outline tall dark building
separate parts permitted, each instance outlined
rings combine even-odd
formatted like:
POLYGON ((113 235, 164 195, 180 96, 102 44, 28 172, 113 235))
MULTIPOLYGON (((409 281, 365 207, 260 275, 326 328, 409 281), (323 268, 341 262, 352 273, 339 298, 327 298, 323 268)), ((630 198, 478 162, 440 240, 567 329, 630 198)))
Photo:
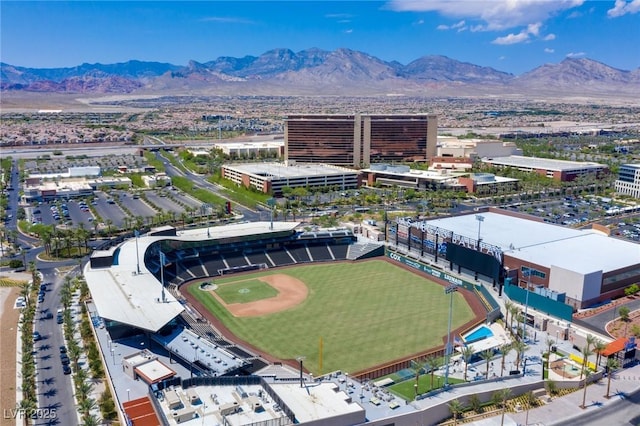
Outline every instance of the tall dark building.
POLYGON ((289 115, 285 121, 285 160, 308 163, 316 162, 353 167, 368 167, 371 163, 425 161, 436 155, 437 131, 437 117, 431 114, 401 115, 376 115, 355 114, 351 115, 289 115))

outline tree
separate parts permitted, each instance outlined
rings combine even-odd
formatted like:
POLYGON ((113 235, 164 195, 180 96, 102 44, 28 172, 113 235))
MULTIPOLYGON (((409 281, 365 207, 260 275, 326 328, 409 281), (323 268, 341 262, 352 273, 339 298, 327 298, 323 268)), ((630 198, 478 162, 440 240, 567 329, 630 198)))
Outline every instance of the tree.
POLYGON ((523 395, 524 399, 523 402, 525 403, 526 407, 525 426, 528 425, 528 421, 529 411, 535 404, 537 400, 532 391, 529 391, 523 395))
POLYGON ((504 302, 505 314, 505 325, 509 325, 509 315, 514 305, 514 303, 509 300, 508 300, 504 302))
POLYGON ((516 366, 519 367, 523 357, 524 352, 529 349, 528 348, 528 347, 523 341, 517 340, 513 343, 513 347, 517 354, 516 362, 516 366))
POLYGON ((514 347, 510 344, 505 344, 500 347, 500 351, 502 355, 501 364, 501 376, 503 376, 503 374, 505 367, 505 359, 507 355, 513 348, 514 347))
POLYGON ((488 379, 489 375, 489 364, 494 354, 493 349, 487 349, 480 354, 481 358, 486 361, 486 371, 485 378, 488 379))
POLYGON ((454 425, 458 425, 457 424, 458 415, 462 413, 464 409, 463 405, 462 404, 458 399, 455 399, 449 403, 448 404, 449 409, 453 416, 454 421, 454 425))
POLYGON ((586 396, 588 383, 588 379, 591 374, 591 372, 590 370, 586 370, 585 374, 584 383, 584 388, 582 404, 580 407, 580 408, 585 409, 586 407, 585 402, 586 404, 586 396))
POLYGON ((462 357, 465 363, 464 376, 464 380, 466 383, 467 379, 467 376, 468 364, 471 358, 474 354, 475 353, 474 349, 472 345, 468 345, 470 346, 465 346, 462 350, 462 357))
POLYGON ((432 355, 426 359, 425 363, 429 366, 430 370, 430 389, 431 391, 434 387, 433 388, 434 377, 435 371, 441 367, 444 363, 444 359, 443 357, 435 356, 432 355))
POLYGON ((473 411, 477 413, 478 415, 482 409, 482 404, 477 394, 471 394, 469 398, 469 404, 473 411))
POLYGON ((603 341, 599 339, 598 338, 594 344, 593 343, 593 348, 595 352, 597 357, 596 360, 596 366, 599 366, 600 360, 602 353, 607 346, 607 344, 603 341))
POLYGON ((619 366, 619 361, 614 358, 608 358, 606 367, 607 369, 607 391, 605 396, 608 400, 610 397, 610 388, 611 378, 613 374, 614 370, 615 370, 620 367, 619 366))
POLYGON ((629 319, 630 310, 627 306, 623 306, 619 308, 618 312, 621 320, 625 323, 625 328, 624 335, 626 338, 627 334, 627 327, 629 319))
POLYGON ((504 417, 506 410, 506 403, 512 391, 508 388, 504 388, 500 390, 495 392, 494 393, 492 398, 495 404, 499 406, 502 410, 501 421, 501 425, 505 424, 504 423, 504 417))
POLYGON ((425 360, 418 360, 420 359, 411 362, 411 368, 413 371, 415 375, 415 381, 416 381, 414 386, 415 390, 415 396, 416 398, 418 394, 419 384, 419 378, 420 374, 423 370, 423 368, 425 365, 425 360))
POLYGON ((590 371, 587 367, 588 363, 588 357, 594 353, 589 349, 589 344, 587 341, 587 344, 582 348, 581 352, 583 357, 583 361, 582 366, 580 378, 581 379, 586 372, 590 373, 590 371))

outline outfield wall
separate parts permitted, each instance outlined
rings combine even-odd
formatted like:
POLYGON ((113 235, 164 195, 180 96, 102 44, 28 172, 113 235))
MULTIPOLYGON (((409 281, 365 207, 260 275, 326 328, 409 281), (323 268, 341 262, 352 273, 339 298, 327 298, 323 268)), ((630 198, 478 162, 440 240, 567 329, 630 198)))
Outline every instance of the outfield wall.
POLYGON ((410 258, 399 253, 387 250, 385 254, 388 258, 397 261, 422 272, 428 275, 462 287, 476 294, 487 310, 487 321, 491 322, 500 317, 501 315, 499 304, 494 299, 493 295, 481 285, 473 283, 452 275, 440 270, 427 265, 419 261, 410 258))

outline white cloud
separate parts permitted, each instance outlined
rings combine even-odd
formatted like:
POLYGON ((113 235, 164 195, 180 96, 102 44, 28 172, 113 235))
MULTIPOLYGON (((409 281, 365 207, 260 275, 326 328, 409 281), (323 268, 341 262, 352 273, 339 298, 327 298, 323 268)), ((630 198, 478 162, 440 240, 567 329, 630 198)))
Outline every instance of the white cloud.
POLYGON ((613 8, 607 11, 607 15, 613 18, 622 16, 626 14, 634 14, 640 12, 640 0, 616 0, 613 8))
POLYGON ((537 36, 539 35, 539 31, 541 26, 541 23, 540 22, 533 24, 529 24, 527 27, 527 32, 532 35, 537 36))
POLYGON ((499 37, 492 41, 492 44, 504 45, 508 45, 521 43, 529 40, 529 33, 524 30, 517 34, 512 33, 507 35, 508 36, 499 37))
POLYGON ((551 33, 543 37, 543 40, 546 41, 551 41, 556 39, 556 35, 551 33))
POLYGON ((546 53, 554 53, 555 51, 554 49, 550 48, 545 48, 544 51, 546 53))
MULTIPOLYGON (((388 4, 392 10, 400 11, 437 12, 444 16, 454 18, 467 18, 482 22, 473 26, 471 31, 480 31, 501 30, 528 25, 532 22, 542 22, 561 11, 574 8, 583 4, 585 0, 555 0, 551 1, 529 0, 390 0, 388 4)), ((640 3, 640 0, 632 0, 632 3, 640 3)))
POLYGON ((227 17, 218 17, 215 16, 211 17, 204 17, 199 21, 206 22, 228 23, 235 24, 254 24, 254 22, 253 21, 241 18, 227 17))
POLYGON ((455 29, 458 28, 465 27, 466 24, 464 20, 462 20, 457 23, 451 26, 451 28, 455 29))
POLYGON ((571 52, 566 55, 566 56, 570 58, 576 58, 585 56, 587 54, 584 52, 571 52))
POLYGON ((512 33, 507 35, 508 36, 499 37, 492 41, 492 44, 504 45, 508 45, 526 42, 530 40, 531 36, 538 37, 540 34, 540 28, 542 24, 539 22, 527 25, 527 27, 516 34, 512 33))
POLYGON ((353 29, 347 29, 349 30, 345 30, 344 33, 347 34, 351 34, 353 31, 353 29))
POLYGON ((442 24, 435 27, 439 30, 448 30, 451 28, 447 25, 442 24))
POLYGON ((419 20, 415 23, 418 25, 422 25, 424 24, 424 20, 422 19, 419 20))

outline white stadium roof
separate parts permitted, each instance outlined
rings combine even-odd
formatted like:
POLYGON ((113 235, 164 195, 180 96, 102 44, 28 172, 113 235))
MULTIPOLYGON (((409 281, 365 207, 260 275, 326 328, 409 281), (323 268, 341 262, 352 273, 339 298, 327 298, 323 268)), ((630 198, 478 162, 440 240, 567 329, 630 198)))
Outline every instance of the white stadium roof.
POLYGON ((549 267, 553 265, 581 273, 588 273, 598 271, 605 273, 640 263, 640 245, 610 237, 590 230, 579 230, 527 219, 520 218, 492 212, 479 213, 425 221, 429 225, 452 231, 457 234, 476 240, 478 236, 479 222, 475 216, 480 215, 485 217, 480 226, 480 236, 483 243, 500 247, 504 254, 532 263, 549 267))
POLYGON ((135 237, 126 241, 114 250, 115 256, 114 264, 110 267, 92 268, 89 262, 85 268, 84 274, 99 315, 104 318, 154 332, 160 329, 184 310, 183 305, 179 302, 165 289, 165 301, 162 303, 162 287, 160 282, 145 266, 143 261, 145 252, 152 243, 162 240, 197 241, 269 233, 295 229, 299 222, 274 222, 271 230, 269 222, 251 222, 231 225, 180 231, 174 236, 141 236, 136 243, 135 237), (139 259, 140 274, 136 274, 138 255, 139 259))

